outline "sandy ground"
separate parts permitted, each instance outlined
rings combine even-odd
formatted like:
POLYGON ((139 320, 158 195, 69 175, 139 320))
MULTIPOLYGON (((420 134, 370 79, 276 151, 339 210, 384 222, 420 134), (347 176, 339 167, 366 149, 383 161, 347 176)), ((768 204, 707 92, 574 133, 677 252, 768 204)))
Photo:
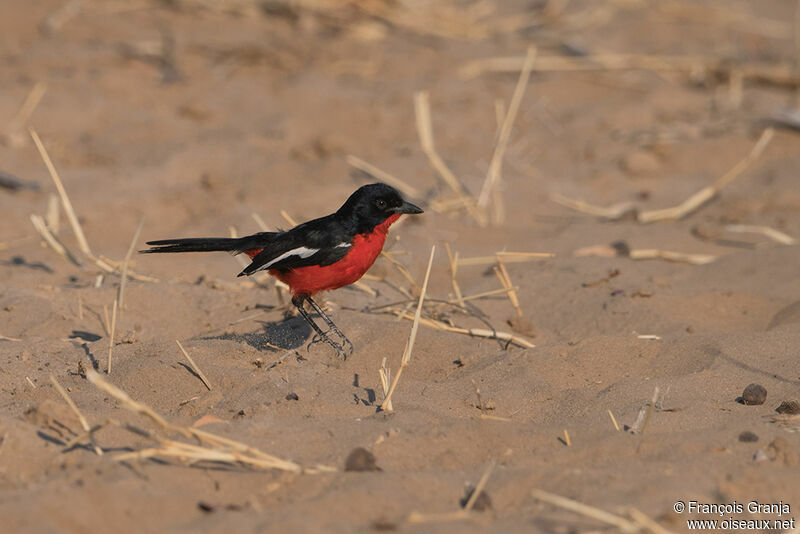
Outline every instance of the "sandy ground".
MULTIPOLYGON (((580 532, 616 528, 538 500, 532 490, 545 490, 628 518, 633 506, 672 532, 686 530, 686 517, 672 511, 675 501, 789 503, 793 519, 800 509, 797 420, 774 421, 781 401, 800 398, 800 286, 797 282, 800 249, 757 234, 730 233, 728 224, 765 225, 800 238, 799 139, 780 129, 762 154, 714 200, 683 220, 643 225, 629 216, 610 222, 553 203, 553 193, 604 206, 633 201, 644 210, 675 205, 724 174, 752 149, 768 115, 793 103, 793 90, 747 76, 747 65, 792 65, 795 2, 463 2, 449 11, 418 2, 355 2, 339 10, 299 9, 282 2, 234 2, 224 9, 207 2, 6 1, 0 23, 2 69, 0 171, 40 184, 38 190, 0 191, 0 509, 4 532, 538 532, 580 532), (468 329, 486 327, 474 315, 537 346, 529 349, 420 326, 412 359, 393 398, 394 414, 377 412, 383 397, 378 371, 383 359, 396 372, 411 322, 367 309, 405 300, 409 282, 381 258, 365 282, 377 295, 349 287, 326 295, 334 317, 357 347, 345 362, 321 344, 305 350, 310 331, 299 318, 290 318, 268 279, 261 288, 235 277, 241 266, 227 254, 132 257, 131 268, 159 282, 128 280, 115 329, 112 374, 105 375, 109 344, 103 310, 111 310, 121 280, 85 258, 61 209, 58 237, 86 266, 79 269, 42 244, 29 215, 46 215, 55 187, 26 128, 36 129, 60 174, 93 252, 121 261, 141 219, 145 220, 137 246, 154 239, 258 232, 253 212, 272 227, 286 227, 281 210, 302 221, 332 212, 365 178, 347 165, 348 154, 360 157, 415 187, 427 213, 393 226, 387 246, 421 283, 431 245, 438 245, 427 297, 453 299, 445 242, 464 259, 504 250, 554 252, 556 257, 506 265, 529 328, 510 327, 515 310, 503 296, 475 300, 471 315, 442 304, 425 312, 468 329), (573 53, 699 56, 730 60, 745 83, 701 71, 533 72, 504 157, 501 188, 505 218, 482 228, 466 212, 440 213, 431 204, 454 197, 419 146, 412 95, 429 91, 437 151, 472 195, 479 193, 496 143, 498 102, 507 110, 518 73, 462 74, 472 59, 522 55, 532 43, 542 58, 573 53), (172 422, 229 437, 305 467, 328 466, 334 471, 314 474, 204 463, 191 466, 177 458, 117 461, 114 456, 154 445, 108 421, 158 429, 84 378, 94 365, 109 381, 172 422), (717 256, 706 265, 574 255, 576 249, 623 240, 632 249, 652 248, 717 256), (465 519, 415 523, 413 514, 452 513, 494 461, 485 489, 492 506, 465 519), (82 438, 80 422, 50 382, 54 376, 97 432, 102 457, 82 438), (373 452, 380 471, 344 472, 346 457, 357 446, 373 452), (13 119, 36 83, 46 90, 35 112, 20 122, 13 119), (767 388, 766 403, 748 407, 737 400, 750 382, 767 388), (629 432, 657 386, 661 394, 643 433, 629 432), (207 391, 176 346, 180 339, 213 386, 207 391), (757 434, 757 441, 741 441, 744 430, 757 434)), ((501 288, 489 264, 458 267, 457 280, 465 296, 501 288)), ((778 519, 777 514, 744 514, 735 519, 778 519)))

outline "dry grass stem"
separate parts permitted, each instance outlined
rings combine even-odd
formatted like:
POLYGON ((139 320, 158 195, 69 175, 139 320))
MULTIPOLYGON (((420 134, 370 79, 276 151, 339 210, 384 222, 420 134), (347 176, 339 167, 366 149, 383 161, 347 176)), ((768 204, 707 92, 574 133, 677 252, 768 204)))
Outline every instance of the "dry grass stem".
POLYGON ((360 280, 352 284, 352 286, 357 289, 373 297, 377 297, 377 292, 373 289, 360 280))
POLYGON ((504 288, 507 292, 508 297, 517 314, 518 317, 523 317, 523 313, 521 309, 517 295, 513 285, 510 280, 508 273, 501 256, 497 255, 497 262, 499 267, 499 271, 495 270, 496 274, 500 280, 504 288))
POLYGON ((108 309, 106 305, 103 305, 103 317, 102 326, 106 335, 106 336, 110 336, 111 324, 110 317, 108 313, 108 309))
POLYGON ((621 202, 608 207, 596 206, 579 199, 573 199, 556 193, 551 195, 550 200, 558 204, 583 213, 611 220, 617 220, 628 213, 636 212, 636 204, 632 202, 621 202))
POLYGON ((113 305, 112 316, 110 325, 109 336, 109 346, 107 364, 107 374, 111 374, 112 360, 112 353, 114 344, 114 340, 118 307, 118 302, 115 298, 113 305))
POLYGON ((299 224, 284 210, 280 210, 280 215, 293 227, 297 226, 299 224))
MULTIPOLYGON (((580 57, 556 56, 539 56, 531 70, 535 72, 571 72, 594 71, 636 70, 669 71, 689 71, 697 67, 715 63, 713 59, 701 56, 674 56, 605 54, 580 57)), ((463 77, 472 78, 487 72, 519 72, 524 68, 528 57, 516 56, 514 57, 498 57, 472 61, 462 67, 461 72, 463 77)))
POLYGON ((608 413, 610 418, 615 428, 615 430, 619 431, 620 429, 615 417, 610 409, 609 408, 608 413))
POLYGON ((79 267, 83 268, 82 264, 58 239, 50 230, 42 217, 31 213, 30 218, 33 225, 36 230, 49 246, 58 254, 68 261, 79 267))
POLYGON ((499 137, 504 121, 506 115, 504 99, 498 98, 495 101, 495 105, 496 131, 496 135, 499 137))
POLYGON ((2 335, 0 335, 0 340, 10 341, 14 342, 18 342, 22 340, 19 338, 15 338, 2 335))
POLYGON ((193 438, 199 441, 201 445, 193 445, 168 439, 152 434, 149 437, 157 442, 161 447, 119 455, 114 458, 120 461, 133 458, 174 457, 190 463, 203 462, 223 463, 259 469, 276 469, 299 473, 304 472, 309 473, 330 472, 334 469, 324 466, 316 466, 312 468, 304 468, 296 463, 284 460, 237 441, 203 431, 196 428, 174 425, 168 422, 146 405, 133 400, 123 391, 106 381, 96 372, 90 369, 87 373, 87 379, 96 386, 121 402, 123 407, 146 417, 156 424, 163 431, 175 432, 186 438, 193 438))
POLYGON ((42 82, 37 82, 30 91, 26 97, 22 105, 14 116, 9 122, 6 130, 8 139, 11 141, 12 146, 18 146, 22 144, 23 137, 20 133, 20 131, 28 121, 43 97, 47 90, 46 84, 42 82))
POLYGON ((408 197, 413 198, 421 198, 421 194, 417 189, 391 174, 353 155, 348 155, 346 159, 347 163, 353 167, 375 178, 392 186, 408 197))
POLYGON ((408 516, 407 521, 413 524, 419 524, 444 522, 473 519, 477 516, 472 513, 475 503, 482 492, 495 466, 495 460, 492 460, 483 474, 477 485, 475 486, 469 499, 465 504, 463 509, 451 512, 426 514, 426 513, 413 512, 408 516))
POLYGON ((629 255, 631 259, 637 260, 660 259, 673 262, 686 263, 696 265, 704 265, 714 262, 718 257, 714 255, 706 254, 692 254, 656 249, 631 249, 629 255))
POLYGON ((414 96, 414 101, 416 124, 421 146, 433 167, 445 182, 460 200, 473 218, 482 226, 486 226, 486 218, 476 206, 474 200, 465 192, 465 188, 443 161, 435 149, 433 138, 432 122, 430 113, 429 96, 427 92, 417 92, 414 96))
POLYGON ((463 309, 464 305, 464 300, 459 286, 456 279, 457 269, 457 264, 458 252, 453 256, 449 243, 445 243, 445 246, 448 257, 449 265, 449 269, 451 277, 451 282, 457 302, 463 309))
POLYGON ((37 387, 33 381, 31 380, 29 376, 25 376, 26 380, 32 388, 33 389, 37 389, 37 387))
POLYGON ((551 201, 580 212, 611 220, 617 220, 632 212, 639 223, 648 223, 666 220, 679 220, 695 212, 718 194, 725 187, 747 170, 762 154, 774 136, 774 129, 768 128, 762 134, 752 148, 748 155, 713 183, 696 192, 679 205, 662 209, 643 211, 639 211, 635 203, 629 202, 621 202, 608 207, 596 206, 582 200, 569 198, 559 194, 551 194, 551 201))
POLYGON ((786 245, 793 245, 797 243, 797 240, 783 232, 767 226, 753 225, 727 225, 724 230, 737 233, 757 233, 763 235, 776 242, 786 245))
POLYGON ((468 513, 472 510, 478 498, 483 491, 494 468, 496 463, 494 459, 492 459, 483 474, 481 478, 474 488, 470 497, 466 504, 464 506, 464 510, 468 513))
POLYGON ((479 386, 477 384, 474 379, 471 381, 475 390, 476 395, 477 399, 477 406, 483 414, 487 411, 484 405, 482 400, 479 386))
POLYGON ((48 228, 54 235, 58 235, 60 228, 60 200, 56 195, 50 194, 48 198, 48 207, 45 219, 48 228))
POLYGON ((711 185, 704 188, 694 194, 677 206, 658 210, 645 211, 638 214, 638 222, 647 223, 664 220, 677 220, 683 218, 697 210, 714 197, 726 186, 738 177, 760 157, 774 136, 774 128, 767 128, 762 134, 746 157, 739 162, 711 185))
POLYGON ((497 262, 499 257, 505 262, 508 263, 525 262, 543 258, 550 258, 555 257, 555 253, 518 252, 498 252, 493 256, 486 256, 466 258, 457 258, 455 262, 457 267, 463 266, 490 265, 497 262))
POLYGON ((491 193, 498 185, 501 175, 503 158, 517 114, 529 80, 531 70, 538 50, 534 47, 529 47, 520 74, 519 78, 511 99, 508 111, 505 115, 492 158, 490 162, 487 175, 478 198, 478 208, 487 209, 491 193))
POLYGON ((436 247, 432 245, 428 264, 416 311, 413 318, 413 322, 409 337, 402 357, 400 365, 389 390, 381 406, 381 410, 388 411, 387 407, 390 406, 391 398, 396 388, 403 371, 410 361, 421 317, 422 307, 426 293, 431 269, 436 247))
POLYGON ((91 257, 92 253, 66 191, 56 170, 47 152, 35 130, 31 128, 29 132, 52 178, 60 196, 62 204, 82 252, 91 257))
POLYGON ((412 287, 413 291, 418 292, 420 291, 420 286, 416 282, 413 277, 405 266, 401 263, 396 260, 389 254, 381 250, 380 256, 390 262, 395 268, 406 280, 412 287))
POLYGON ((517 286, 506 288, 501 288, 463 297, 460 302, 456 299, 447 302, 454 304, 458 304, 463 307, 463 302, 493 296, 499 295, 506 294, 510 291, 519 289, 520 288, 517 286))
POLYGON ((642 436, 643 435, 649 423, 656 405, 659 399, 660 390, 657 386, 654 389, 653 396, 647 408, 646 415, 643 423, 639 432, 642 436))
POLYGON ((628 510, 628 514, 634 522, 642 526, 644 530, 648 530, 654 534, 673 534, 671 531, 663 527, 654 520, 634 507, 630 507, 628 510))
POLYGON ((72 411, 77 416, 82 427, 92 441, 93 447, 98 456, 102 456, 104 451, 94 442, 89 424, 74 402, 57 380, 54 375, 50 374, 50 381, 58 392, 64 399, 72 411))
POLYGON ((128 250, 122 264, 121 277, 117 300, 118 300, 120 310, 124 309, 124 292, 128 271, 128 265, 143 226, 144 219, 141 219, 134 234, 128 250))
MULTIPOLYGON (((423 325, 436 329, 454 333, 464 334, 469 336, 507 341, 525 348, 534 348, 535 345, 521 338, 505 332, 485 329, 455 327, 443 322, 427 318, 421 318, 419 322, 423 325)), ((413 320, 413 317, 409 314, 400 310, 390 310, 394 314, 400 316, 405 319, 413 320)))
MULTIPOLYGON (((96 256, 92 253, 75 212, 61 180, 47 152, 38 135, 34 129, 30 128, 29 132, 45 164, 58 191, 62 205, 78 242, 80 250, 100 268, 106 272, 117 273, 122 270, 122 263, 96 256)), ((127 274, 132 278, 142 281, 158 282, 158 279, 138 274, 132 271, 127 274)))
MULTIPOLYGON (((380 369, 379 370, 379 375, 381 382, 382 390, 385 400, 390 389, 391 379, 391 370, 386 366, 387 358, 383 357, 380 369)), ((388 412, 394 411, 393 410, 390 398, 388 402, 384 401, 381 408, 388 412)))
POLYGON ((568 445, 568 447, 572 445, 570 437, 568 432, 567 429, 564 429, 564 442, 567 447, 568 445))
POLYGON ((637 339, 646 340, 659 340, 663 339, 659 336, 654 334, 639 334, 638 336, 637 334, 637 339))
POLYGON ((253 212, 252 211, 251 216, 259 227, 261 231, 266 232, 270 231, 269 228, 263 220, 257 213, 253 212))
POLYGON ((640 528, 637 524, 625 518, 585 504, 579 502, 571 499, 540 490, 534 488, 531 495, 536 499, 558 507, 581 515, 619 528, 622 532, 629 533, 639 532, 640 528))
POLYGON ((482 413, 479 418, 486 420, 490 420, 506 422, 511 422, 512 420, 511 418, 493 415, 492 414, 482 413))
POLYGON ((193 370, 197 375, 210 392, 212 389, 210 383, 198 366, 181 344, 179 340, 175 340, 178 346, 183 354, 189 362, 193 370))

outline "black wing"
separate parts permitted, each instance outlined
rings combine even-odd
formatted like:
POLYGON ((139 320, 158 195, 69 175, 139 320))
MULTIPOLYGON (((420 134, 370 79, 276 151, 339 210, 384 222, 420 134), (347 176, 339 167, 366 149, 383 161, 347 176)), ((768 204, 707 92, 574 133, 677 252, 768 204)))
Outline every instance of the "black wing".
POLYGON ((342 259, 350 250, 354 235, 343 227, 334 215, 325 217, 304 223, 288 231, 276 235, 264 249, 254 257, 251 263, 238 276, 249 275, 261 270, 273 269, 281 271, 314 265, 324 266, 332 264, 342 259))

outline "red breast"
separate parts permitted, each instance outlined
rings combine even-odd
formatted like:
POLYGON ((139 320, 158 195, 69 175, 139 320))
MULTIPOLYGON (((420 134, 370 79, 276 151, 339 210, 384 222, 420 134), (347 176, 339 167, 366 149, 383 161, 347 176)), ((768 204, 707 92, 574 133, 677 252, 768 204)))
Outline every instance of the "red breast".
MULTIPOLYGON (((401 214, 395 214, 388 218, 369 233, 356 235, 348 252, 342 259, 330 265, 324 266, 316 265, 298 268, 285 272, 270 269, 269 273, 288 285, 294 295, 303 294, 311 295, 322 291, 335 289, 349 285, 360 279, 374 263, 383 248, 389 227, 393 223, 399 218, 401 214)), ((247 251, 248 255, 254 251, 247 251)))

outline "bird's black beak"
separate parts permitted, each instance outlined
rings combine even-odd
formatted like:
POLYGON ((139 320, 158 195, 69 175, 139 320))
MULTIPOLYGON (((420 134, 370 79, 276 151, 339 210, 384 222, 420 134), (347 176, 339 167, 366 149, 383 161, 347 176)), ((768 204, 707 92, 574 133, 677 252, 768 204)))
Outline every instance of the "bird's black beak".
POLYGON ((423 210, 417 206, 409 202, 404 201, 402 205, 396 209, 397 213, 404 214, 419 214, 423 213, 423 210))

